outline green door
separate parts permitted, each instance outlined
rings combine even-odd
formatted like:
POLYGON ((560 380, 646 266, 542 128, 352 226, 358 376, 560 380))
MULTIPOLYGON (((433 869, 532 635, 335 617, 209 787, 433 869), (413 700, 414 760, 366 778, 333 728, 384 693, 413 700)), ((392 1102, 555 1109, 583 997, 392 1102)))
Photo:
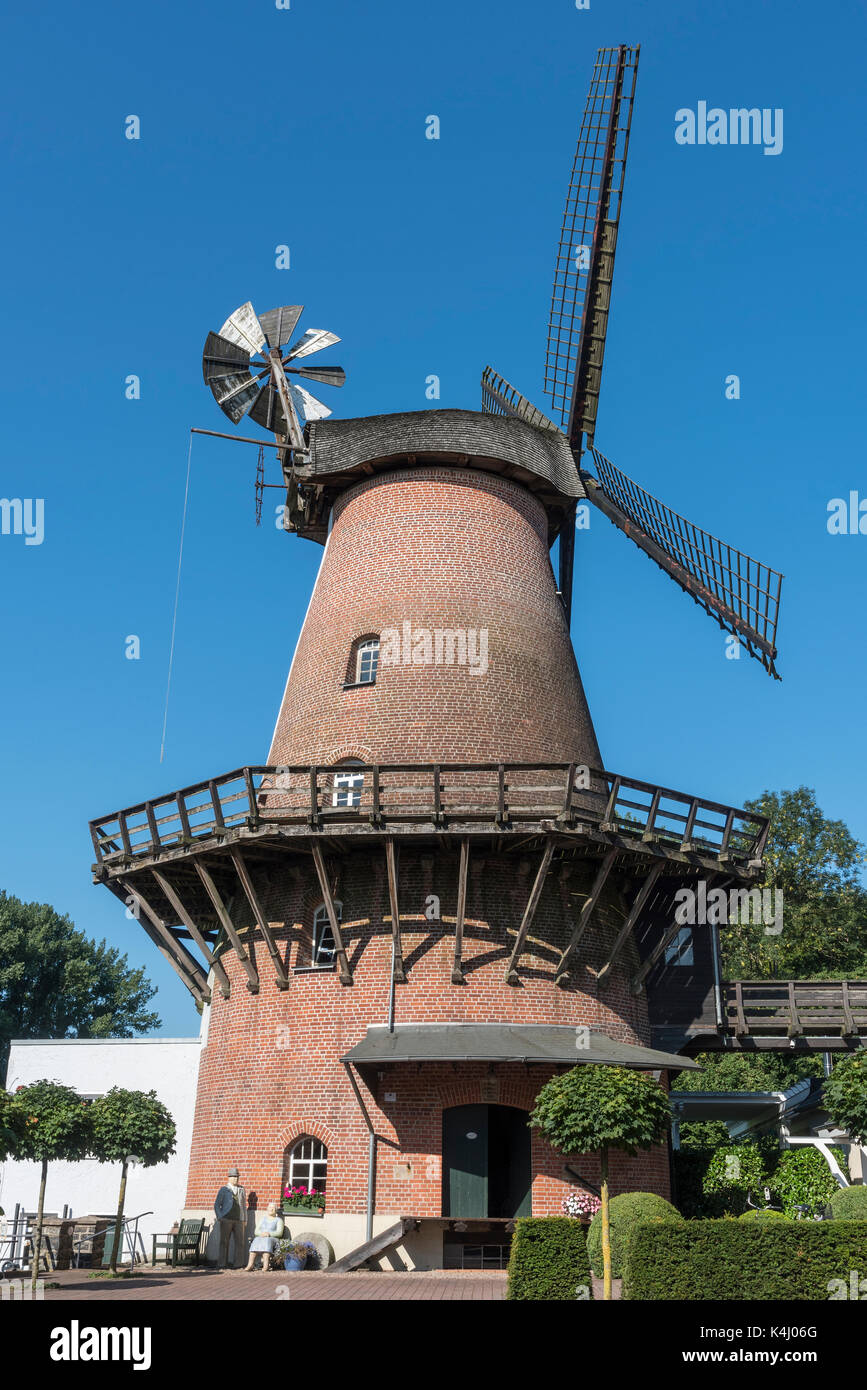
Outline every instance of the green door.
POLYGON ((443 1113, 443 1215, 464 1218, 484 1218, 488 1216, 488 1107, 484 1105, 467 1105, 446 1109, 443 1113))
POLYGON ((531 1215, 531 1151, 527 1112, 507 1106, 467 1105, 443 1110, 443 1216, 478 1219, 490 1217, 511 1218, 531 1215))

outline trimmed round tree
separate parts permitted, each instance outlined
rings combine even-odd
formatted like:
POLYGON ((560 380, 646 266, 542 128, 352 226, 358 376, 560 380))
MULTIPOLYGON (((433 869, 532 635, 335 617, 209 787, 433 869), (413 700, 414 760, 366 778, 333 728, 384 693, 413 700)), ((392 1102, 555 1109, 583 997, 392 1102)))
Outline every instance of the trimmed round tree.
POLYGON ((627 1068, 584 1063, 552 1079, 540 1089, 529 1123, 541 1132, 552 1146, 566 1155, 599 1153, 601 1169, 601 1210, 604 1299, 611 1299, 611 1259, 608 1166, 609 1150, 614 1149, 634 1155, 664 1141, 672 1121, 668 1095, 651 1076, 627 1068))
POLYGON ((7 1126, 14 1132, 9 1154, 17 1159, 35 1161, 41 1165, 35 1244, 31 1265, 31 1287, 35 1294, 41 1257, 44 1202, 48 1165, 52 1161, 75 1161, 86 1157, 89 1153, 91 1128, 88 1104, 70 1087, 47 1080, 40 1080, 17 1089, 8 1112, 7 1126))
POLYGON ((824 1085, 824 1102, 833 1123, 839 1128, 847 1132, 852 1140, 859 1145, 867 1144, 867 1060, 863 1051, 848 1054, 836 1062, 824 1085))
POLYGON ((128 1169, 131 1162, 147 1168, 166 1161, 175 1150, 176 1129, 172 1116, 153 1090, 146 1092, 115 1087, 97 1099, 91 1105, 92 1154, 100 1163, 121 1163, 121 1171, 118 1204, 110 1266, 111 1273, 116 1274, 120 1249, 128 1169))

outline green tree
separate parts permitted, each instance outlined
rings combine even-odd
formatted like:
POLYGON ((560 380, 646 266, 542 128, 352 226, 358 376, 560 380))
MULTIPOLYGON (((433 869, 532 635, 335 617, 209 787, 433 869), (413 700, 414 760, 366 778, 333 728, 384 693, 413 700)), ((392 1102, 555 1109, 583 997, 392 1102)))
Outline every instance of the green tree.
POLYGON ((861 1145, 867 1144, 867 1064, 863 1050, 845 1056, 836 1062, 824 1086, 824 1102, 834 1125, 847 1132, 853 1141, 861 1145))
POLYGON ((92 1154, 99 1162, 121 1163, 121 1177, 110 1269, 116 1275, 119 1257, 128 1168, 131 1160, 146 1168, 167 1161, 175 1149, 176 1129, 172 1116, 153 1091, 143 1092, 114 1087, 109 1092, 93 1101, 90 1110, 92 1137, 92 1154))
POLYGON ((601 1209, 604 1299, 611 1299, 611 1259, 608 1166, 609 1150, 614 1149, 633 1155, 665 1140, 671 1120, 669 1101, 663 1088, 647 1074, 621 1067, 581 1064, 547 1082, 539 1092, 529 1123, 541 1131, 552 1146, 568 1156, 599 1152, 601 1167, 601 1209))
POLYGON ((145 1008, 156 992, 142 969, 130 969, 126 956, 76 930, 71 920, 46 904, 27 903, 0 891, 0 1075, 4 1075, 11 1038, 131 1037, 160 1027, 160 1016, 145 1008))
POLYGON ((867 975, 867 894, 861 878, 866 850, 842 821, 828 820, 817 804, 814 790, 802 786, 793 791, 765 792, 745 807, 770 817, 770 830, 765 853, 764 887, 783 891, 783 932, 769 934, 761 921, 732 925, 722 931, 724 972, 728 978, 807 978, 867 975))
POLYGON ((48 1166, 51 1161, 73 1161, 86 1157, 89 1151, 91 1132, 88 1104, 71 1088, 56 1082, 40 1080, 17 1089, 12 1098, 11 1117, 12 1143, 7 1147, 5 1156, 38 1162, 41 1166, 35 1246, 31 1262, 31 1287, 35 1294, 41 1256, 44 1200, 48 1166))

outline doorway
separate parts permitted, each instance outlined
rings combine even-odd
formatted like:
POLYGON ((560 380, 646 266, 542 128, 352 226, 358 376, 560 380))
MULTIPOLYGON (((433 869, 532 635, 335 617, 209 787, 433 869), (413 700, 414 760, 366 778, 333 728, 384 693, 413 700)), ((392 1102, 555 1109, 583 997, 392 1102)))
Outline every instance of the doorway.
POLYGON ((479 1104, 453 1107, 443 1110, 443 1178, 442 1211, 444 1216, 474 1219, 496 1218, 505 1219, 531 1215, 531 1150, 527 1111, 508 1106, 479 1104))

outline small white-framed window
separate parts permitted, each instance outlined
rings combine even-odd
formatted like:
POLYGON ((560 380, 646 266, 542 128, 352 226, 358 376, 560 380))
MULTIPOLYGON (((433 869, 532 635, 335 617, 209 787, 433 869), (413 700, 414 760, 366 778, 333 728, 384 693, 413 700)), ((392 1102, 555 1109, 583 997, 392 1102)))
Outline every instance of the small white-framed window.
POLYGON ((356 645, 351 681, 356 684, 375 684, 377 674, 380 642, 378 637, 372 637, 363 640, 356 645))
POLYGON ((361 805, 365 776, 362 763, 356 759, 346 759, 339 771, 335 770, 332 781, 332 803, 334 807, 356 807, 361 805))
MULTIPOLYGON (((313 939, 312 962, 314 966, 330 966, 334 964, 336 957, 336 944, 326 905, 322 904, 314 911, 313 926, 313 939)), ((335 902, 334 907, 338 924, 342 923, 342 906, 341 902, 335 902)))
POLYGON ((665 949, 664 959, 665 965, 688 966, 694 965, 693 933, 689 927, 682 927, 665 949))
POLYGON ((324 1194, 326 1190, 327 1176, 327 1147, 319 1140, 310 1136, 302 1136, 292 1146, 288 1155, 285 1180, 288 1187, 305 1187, 310 1191, 324 1194))

